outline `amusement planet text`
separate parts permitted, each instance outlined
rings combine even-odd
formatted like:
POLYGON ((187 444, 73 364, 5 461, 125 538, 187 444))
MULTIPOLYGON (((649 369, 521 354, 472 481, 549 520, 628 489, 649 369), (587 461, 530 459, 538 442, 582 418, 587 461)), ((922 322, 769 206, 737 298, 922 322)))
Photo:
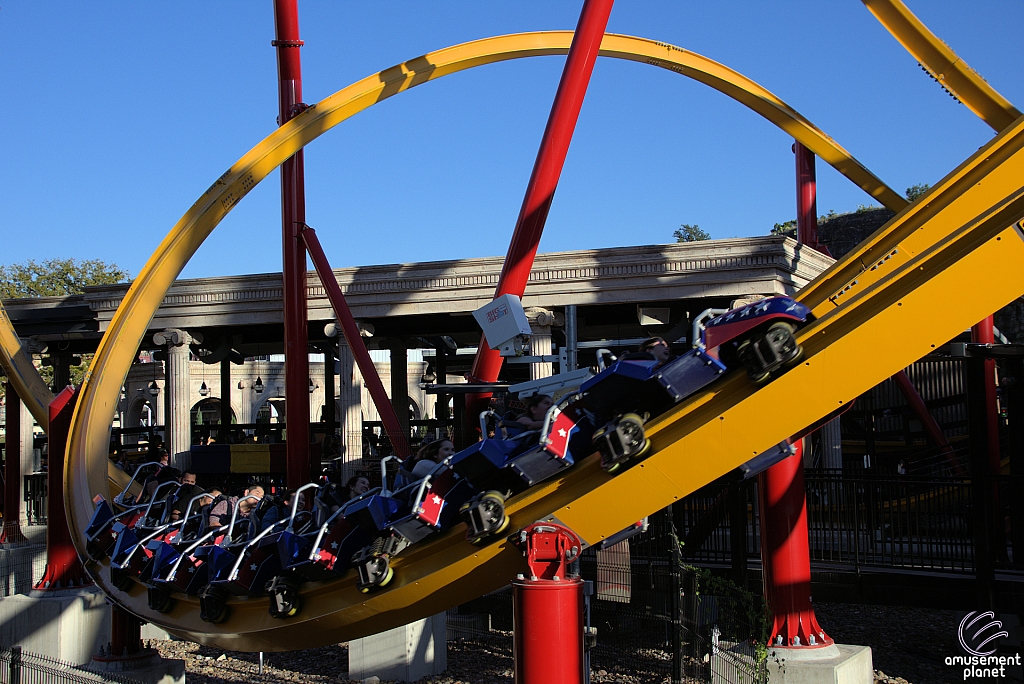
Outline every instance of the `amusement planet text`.
POLYGON ((1011 656, 947 656, 944 663, 948 666, 956 665, 963 666, 963 677, 965 681, 970 677, 1006 677, 1005 666, 1021 666, 1021 657, 1019 653, 1011 656))

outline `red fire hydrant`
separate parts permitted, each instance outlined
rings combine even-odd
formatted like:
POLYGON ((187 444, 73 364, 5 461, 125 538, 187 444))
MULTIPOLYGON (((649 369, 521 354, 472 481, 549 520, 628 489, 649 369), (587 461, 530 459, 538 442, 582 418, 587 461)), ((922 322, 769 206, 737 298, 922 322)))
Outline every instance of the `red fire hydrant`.
POLYGON ((570 576, 570 565, 581 553, 582 543, 570 529, 557 523, 533 523, 520 532, 518 544, 523 551, 529 567, 529 576, 521 574, 512 582, 514 609, 515 683, 520 684, 547 684, 554 682, 567 684, 584 681, 584 582, 578 575, 570 576))

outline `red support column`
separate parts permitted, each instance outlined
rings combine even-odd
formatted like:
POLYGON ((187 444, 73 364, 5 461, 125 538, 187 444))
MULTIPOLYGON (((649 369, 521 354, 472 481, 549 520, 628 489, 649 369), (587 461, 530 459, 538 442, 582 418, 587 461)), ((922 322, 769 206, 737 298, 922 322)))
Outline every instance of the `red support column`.
MULTIPOLYGON (((307 312, 306 255, 299 234, 305 220, 303 152, 299 151, 281 166, 282 211, 285 371, 287 450, 286 484, 293 489, 309 482, 311 478, 309 423, 310 419, 308 386, 309 378, 307 312)), ((274 0, 276 38, 272 44, 277 48, 279 89, 279 125, 283 125, 303 110, 300 51, 303 42, 299 38, 297 0, 274 0)))
POLYGON ((397 455, 403 460, 410 455, 407 436, 401 426, 374 364, 368 353, 346 300, 313 229, 303 225, 300 235, 304 242, 341 326, 346 341, 354 357, 397 455))
POLYGON ((759 476, 759 503, 760 507, 764 596, 774 619, 768 644, 777 646, 819 648, 833 643, 817 622, 811 602, 811 581, 806 502, 803 472, 803 440, 797 440, 795 454, 773 466, 759 476))
MULTIPOLYGON (((494 297, 509 293, 522 297, 535 257, 549 210, 586 92, 614 0, 586 0, 574 36, 535 163, 494 297)), ((482 337, 470 374, 474 379, 485 382, 496 381, 503 362, 497 351, 490 349, 482 337)), ((481 405, 490 395, 467 395, 467 426, 475 426, 481 405)))
POLYGON ((816 189, 815 154, 799 142, 794 142, 793 149, 795 154, 797 190, 797 237, 798 241, 820 251, 828 253, 827 248, 819 244, 817 234, 816 189))
POLYGON ((6 418, 4 510, 2 533, 0 531, 0 543, 20 543, 28 541, 20 528, 20 515, 22 495, 21 454, 21 400, 12 383, 6 382, 6 418))
MULTIPOLYGON (((988 470, 992 478, 992 502, 993 510, 1000 511, 1000 502, 998 476, 1001 472, 1001 457, 999 433, 999 412, 996 382, 996 359, 987 357, 984 361, 984 382, 985 392, 983 408, 985 412, 988 453, 988 470)), ((994 344, 994 316, 988 316, 971 328, 972 342, 983 344, 994 344)), ((1005 529, 1001 522, 993 527, 993 546, 997 558, 1006 559, 1005 529)), ((1002 513, 996 516, 1002 521, 1002 513)))
POLYGON ((584 653, 583 630, 584 608, 584 583, 580 577, 569 577, 569 563, 579 556, 582 546, 578 537, 567 527, 553 523, 533 523, 520 532, 519 545, 526 556, 531 576, 520 575, 512 583, 513 591, 515 670, 514 680, 517 684, 580 683, 584 681, 584 653))
POLYGON ((907 375, 905 371, 899 371, 893 378, 917 417, 921 422, 929 441, 943 453, 952 470, 958 474, 964 475, 966 472, 958 461, 954 450, 942 431, 938 423, 931 414, 922 398, 907 375))
POLYGON ((67 387, 54 398, 49 407, 49 422, 48 443, 49 453, 47 483, 47 561, 44 575, 33 588, 38 591, 51 591, 92 584, 91 580, 85 572, 71 538, 64 503, 64 462, 72 415, 79 393, 70 387, 67 387))

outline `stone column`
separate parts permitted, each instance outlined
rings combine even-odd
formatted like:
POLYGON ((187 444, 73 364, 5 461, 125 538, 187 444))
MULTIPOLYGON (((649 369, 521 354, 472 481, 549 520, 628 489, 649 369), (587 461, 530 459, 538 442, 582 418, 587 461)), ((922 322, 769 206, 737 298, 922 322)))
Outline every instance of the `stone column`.
POLYGON ((338 402, 340 406, 340 441, 343 446, 343 475, 346 480, 362 467, 363 446, 362 437, 362 377, 350 348, 343 340, 339 340, 338 353, 339 364, 338 381, 338 402))
MULTIPOLYGON (((531 327, 531 354, 535 356, 552 355, 551 327, 561 325, 564 321, 563 315, 538 307, 530 307, 524 310, 531 327)), ((535 380, 551 376, 553 372, 553 365, 550 361, 530 364, 531 380, 535 380)))
POLYGON ((189 345, 193 342, 193 337, 184 330, 174 329, 167 329, 154 335, 153 340, 155 344, 167 347, 167 381, 164 389, 166 406, 168 407, 165 431, 165 439, 172 466, 183 470, 189 466, 191 441, 190 420, 191 396, 190 369, 189 365, 190 353, 189 345))

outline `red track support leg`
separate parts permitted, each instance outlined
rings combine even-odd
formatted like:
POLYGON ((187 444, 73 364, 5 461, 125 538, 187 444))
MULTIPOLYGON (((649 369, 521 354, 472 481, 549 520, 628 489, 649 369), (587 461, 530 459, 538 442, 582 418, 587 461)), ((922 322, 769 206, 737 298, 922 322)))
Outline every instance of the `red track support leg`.
POLYGON ((579 576, 569 577, 569 565, 581 553, 582 543, 568 527, 553 523, 533 523, 520 532, 519 545, 527 559, 530 576, 520 575, 513 582, 515 669, 514 681, 518 684, 581 683, 584 679, 584 582, 579 576))
POLYGON ((807 515, 803 468, 802 440, 797 440, 795 454, 768 469, 759 478, 759 493, 761 516, 762 559, 765 597, 773 616, 770 644, 776 646, 819 648, 833 643, 817 622, 811 603, 810 570, 807 515))
MULTIPOLYGON (((306 253, 299 234, 305 220, 303 151, 299 151, 281 166, 282 196, 282 239, 284 307, 285 381, 287 443, 286 483, 289 488, 296 488, 311 481, 309 422, 310 418, 308 384, 309 378, 307 312, 306 253)), ((299 38, 297 0, 274 0, 276 39, 272 42, 277 49, 279 88, 279 125, 283 125, 303 110, 301 67, 299 50, 303 43, 299 38)))
POLYGON ((63 479, 65 455, 72 415, 79 393, 67 387, 54 398, 49 407, 49 431, 48 435, 49 453, 47 484, 48 488, 47 507, 47 561, 44 575, 34 587, 35 591, 51 591, 92 584, 91 580, 85 572, 71 538, 64 505, 64 487, 63 479))
MULTIPOLYGON (((999 430, 999 412, 996 382, 996 359, 990 358, 984 360, 984 376, 985 388, 984 407, 986 422, 989 473, 992 477, 993 487, 993 510, 1000 511, 999 492, 997 476, 1002 472, 999 430)), ((971 328, 972 342, 983 344, 994 344, 994 316, 989 316, 971 328)), ((1001 522, 993 530, 993 544, 996 556, 1001 559, 1006 559, 1005 529, 1001 522)))
POLYGON ((21 401, 13 385, 9 381, 6 385, 6 435, 5 450, 3 530, 0 534, 0 543, 22 543, 28 541, 20 528, 20 516, 22 492, 21 457, 21 401))
POLYGON ((390 401, 371 358, 368 353, 350 309, 314 230, 304 225, 300 233, 338 319, 341 324, 344 337, 354 357, 397 455, 403 460, 411 454, 407 436, 401 426, 394 408, 390 401))
MULTIPOLYGON (((614 0, 586 0, 582 10, 520 212, 495 293, 496 298, 506 293, 522 297, 532 267, 546 219, 574 131, 605 30, 614 0)), ((474 378, 487 383, 497 379, 503 361, 497 352, 489 348, 482 337, 470 374, 474 378)), ((490 395, 467 395, 467 428, 474 429, 482 404, 490 395)))

